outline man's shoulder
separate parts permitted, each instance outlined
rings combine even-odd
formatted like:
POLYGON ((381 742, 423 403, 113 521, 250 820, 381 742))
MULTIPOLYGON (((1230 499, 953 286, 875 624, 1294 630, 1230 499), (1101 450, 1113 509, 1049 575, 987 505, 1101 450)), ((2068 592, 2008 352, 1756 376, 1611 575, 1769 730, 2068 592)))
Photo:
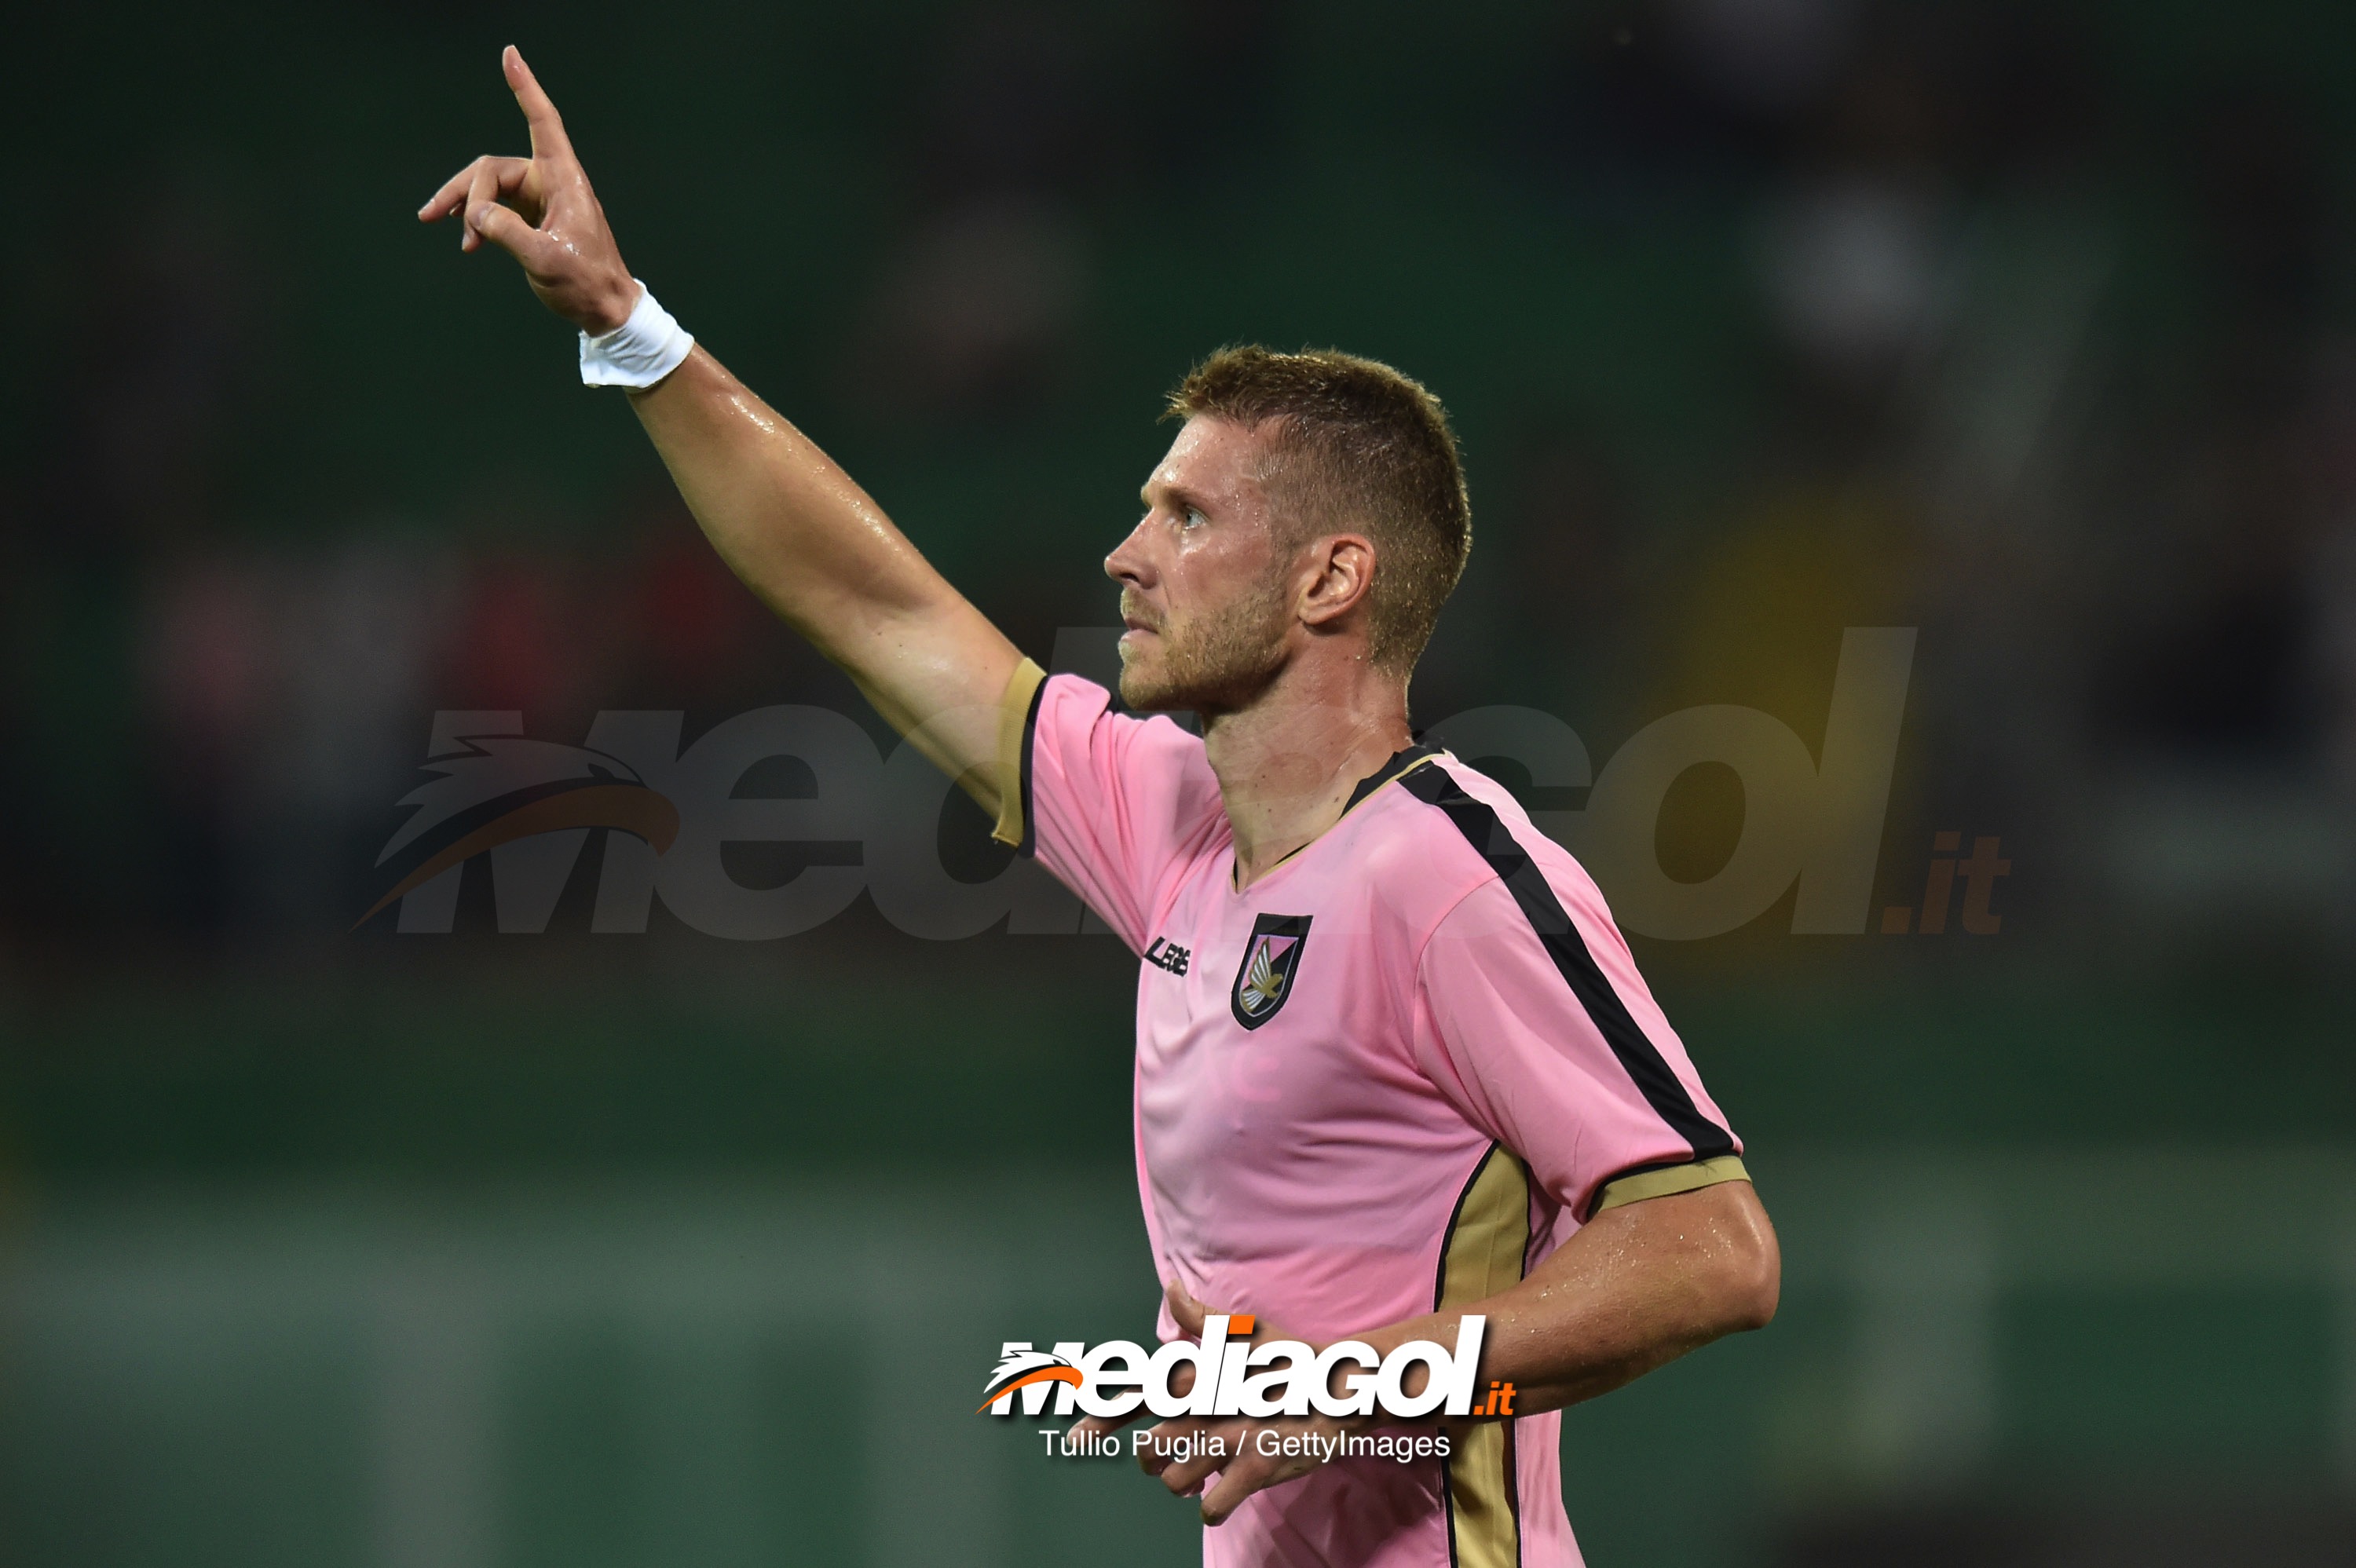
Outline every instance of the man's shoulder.
POLYGON ((1569 850, 1537 828, 1506 786, 1444 751, 1392 779, 1382 793, 1394 797, 1378 816, 1371 816, 1361 853, 1367 875, 1378 879, 1387 901, 1427 913, 1434 924, 1484 886, 1533 877, 1544 881, 1558 900, 1583 901, 1593 896, 1591 880, 1569 850))
POLYGON ((1058 673, 1045 678, 1036 725, 1066 737, 1066 746, 1078 742, 1091 749, 1101 748, 1127 769, 1147 777, 1211 776, 1203 738, 1166 714, 1132 712, 1121 707, 1109 689, 1075 673, 1058 673))
POLYGON ((1486 865, 1485 850, 1511 839, 1518 841, 1535 831, 1519 804, 1506 787, 1448 751, 1436 749, 1391 780, 1385 792, 1406 799, 1387 814, 1387 828, 1398 836, 1448 847, 1451 859, 1465 857, 1486 865))
POLYGON ((1348 815, 1349 842, 1344 848, 1353 874, 1365 880, 1382 904, 1418 924, 1434 923, 1473 889, 1498 877, 1497 868, 1474 847, 1462 826, 1462 802, 1494 811, 1485 798, 1503 790, 1448 753, 1437 752, 1398 773, 1348 815))

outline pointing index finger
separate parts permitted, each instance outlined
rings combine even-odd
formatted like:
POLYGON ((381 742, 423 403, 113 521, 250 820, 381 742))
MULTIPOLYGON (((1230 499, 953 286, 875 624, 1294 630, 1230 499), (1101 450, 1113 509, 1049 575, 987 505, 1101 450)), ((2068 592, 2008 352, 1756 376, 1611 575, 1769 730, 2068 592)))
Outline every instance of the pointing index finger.
POLYGON ((571 161, 572 152, 559 113, 514 45, 508 46, 502 54, 503 73, 527 120, 534 158, 552 157, 571 161))

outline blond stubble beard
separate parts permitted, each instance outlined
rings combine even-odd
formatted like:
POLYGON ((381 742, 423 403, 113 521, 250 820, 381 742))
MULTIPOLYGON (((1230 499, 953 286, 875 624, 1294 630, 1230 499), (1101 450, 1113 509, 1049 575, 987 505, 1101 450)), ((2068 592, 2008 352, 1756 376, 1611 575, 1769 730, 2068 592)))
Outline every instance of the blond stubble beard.
POLYGON ((1283 664, 1285 623, 1282 585, 1272 581, 1259 585, 1214 613, 1194 620, 1174 634, 1165 626, 1159 634, 1162 645, 1159 667, 1150 679, 1126 659, 1119 684, 1121 700, 1132 710, 1222 712, 1245 707, 1261 692, 1283 664))

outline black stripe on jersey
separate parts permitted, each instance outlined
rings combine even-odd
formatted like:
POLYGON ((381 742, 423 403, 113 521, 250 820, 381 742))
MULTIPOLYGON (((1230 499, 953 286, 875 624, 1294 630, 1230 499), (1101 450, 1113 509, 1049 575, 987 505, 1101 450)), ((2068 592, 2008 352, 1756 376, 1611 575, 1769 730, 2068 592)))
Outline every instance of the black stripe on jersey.
POLYGON ((1698 1162, 1681 1158, 1673 1157, 1661 1160, 1641 1163, 1615 1171, 1597 1184, 1599 1193, 1618 1182, 1665 1170, 1686 1168, 1698 1162))
POLYGON ((1697 1161, 1736 1152, 1730 1133, 1705 1116, 1603 975, 1537 864, 1509 834, 1492 808, 1468 795, 1441 765, 1420 768, 1399 782, 1411 794, 1443 811, 1505 883, 1568 985, 1645 1099, 1674 1132, 1687 1142, 1697 1161))
POLYGON ((1020 791, 1023 818, 1022 836, 1015 853, 1025 858, 1034 858, 1036 849, 1033 789, 1033 754, 1036 725, 1047 681, 1043 677, 1033 689, 1024 720, 1020 750, 1020 791))
POLYGON ((1376 790, 1418 762, 1440 754, 1441 748, 1427 744, 1417 744, 1393 754, 1382 767, 1358 783, 1344 807, 1344 815, 1362 802, 1376 790))

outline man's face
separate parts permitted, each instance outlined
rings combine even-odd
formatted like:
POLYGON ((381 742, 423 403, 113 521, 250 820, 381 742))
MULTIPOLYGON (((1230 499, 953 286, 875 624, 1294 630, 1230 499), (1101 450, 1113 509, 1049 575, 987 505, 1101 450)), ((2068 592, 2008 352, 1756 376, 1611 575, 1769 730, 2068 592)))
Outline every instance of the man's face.
POLYGON ((1106 560, 1106 572, 1122 586, 1121 697, 1131 709, 1225 711, 1248 704, 1282 666, 1290 617, 1284 557, 1258 474, 1263 434, 1222 419, 1198 415, 1189 420, 1141 492, 1147 514, 1106 560))

